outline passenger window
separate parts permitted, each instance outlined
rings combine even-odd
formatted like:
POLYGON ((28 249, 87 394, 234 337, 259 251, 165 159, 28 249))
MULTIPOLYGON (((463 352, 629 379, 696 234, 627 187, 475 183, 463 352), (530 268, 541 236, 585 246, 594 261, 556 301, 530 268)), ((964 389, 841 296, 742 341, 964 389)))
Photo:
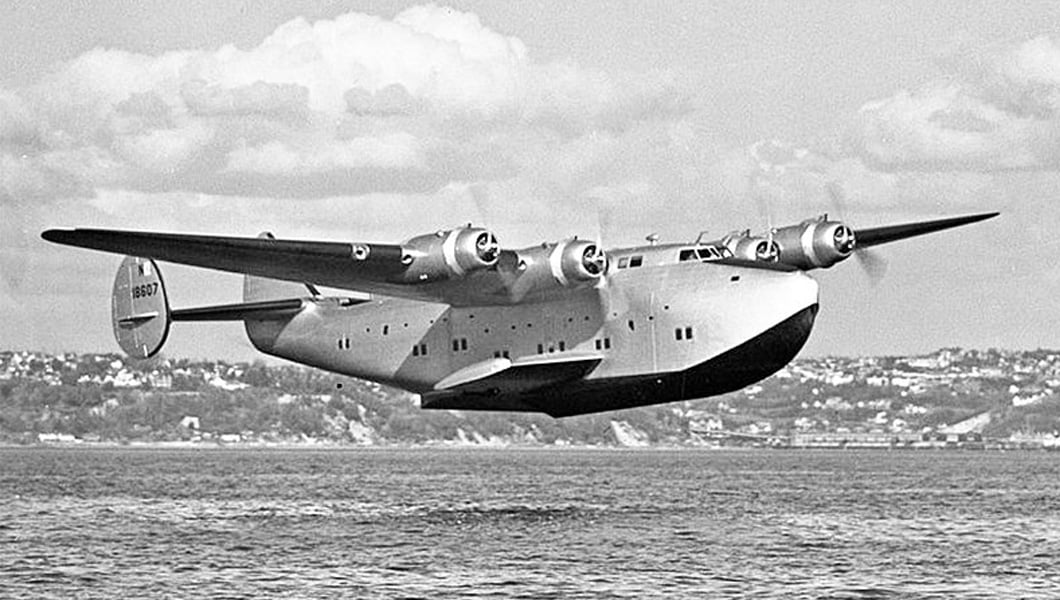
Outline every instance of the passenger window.
POLYGON ((694 249, 682 249, 679 254, 679 262, 681 262, 698 259, 698 255, 694 249))

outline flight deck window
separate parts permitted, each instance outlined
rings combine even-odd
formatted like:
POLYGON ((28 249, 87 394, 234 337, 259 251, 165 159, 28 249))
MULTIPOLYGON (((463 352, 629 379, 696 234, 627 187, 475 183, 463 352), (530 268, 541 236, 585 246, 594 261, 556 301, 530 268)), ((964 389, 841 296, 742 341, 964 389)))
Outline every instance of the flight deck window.
POLYGON ((628 267, 629 265, 629 257, 623 257, 619 259, 618 264, 618 268, 620 269, 624 269, 628 267))
POLYGON ((682 340, 682 330, 681 328, 677 328, 676 330, 675 328, 675 339, 679 341, 682 340))
POLYGON ((698 260, 698 255, 695 249, 685 249, 680 251, 679 256, 679 262, 694 260, 698 260))
POLYGON ((630 258, 629 267, 631 268, 640 267, 643 263, 643 255, 638 255, 630 258))
POLYGON ((693 328, 691 327, 686 327, 684 331, 685 335, 685 339, 690 340, 693 338, 693 328))

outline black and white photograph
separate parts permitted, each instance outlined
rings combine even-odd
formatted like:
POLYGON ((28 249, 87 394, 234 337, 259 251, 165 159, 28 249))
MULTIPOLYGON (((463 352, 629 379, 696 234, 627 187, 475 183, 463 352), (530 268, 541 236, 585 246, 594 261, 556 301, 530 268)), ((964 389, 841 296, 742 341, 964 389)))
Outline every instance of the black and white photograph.
POLYGON ((1060 2, 685 0, 662 2, 247 0, 34 2, 9 5, 0 28, 0 599, 573 598, 1060 599, 1060 2))

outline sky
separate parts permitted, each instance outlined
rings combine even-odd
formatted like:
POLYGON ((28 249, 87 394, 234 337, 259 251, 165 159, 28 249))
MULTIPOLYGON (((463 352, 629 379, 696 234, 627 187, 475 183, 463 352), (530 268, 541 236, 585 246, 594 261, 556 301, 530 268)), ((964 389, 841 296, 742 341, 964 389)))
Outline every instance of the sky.
MULTIPOLYGON (((876 283, 853 260, 813 274, 821 284, 821 311, 804 356, 914 354, 943 347, 1060 349, 1060 3, 807 1, 533 2, 455 2, 451 3, 242 1, 73 3, 46 0, 15 5, 0 27, 0 349, 114 352, 108 303, 118 256, 47 244, 38 234, 50 227, 97 227, 252 236, 266 229, 283 238, 394 243, 419 234, 472 222, 490 227, 509 248, 569 237, 603 235, 608 246, 631 245, 656 232, 664 242, 791 224, 828 212, 857 228, 986 211, 1003 213, 991 221, 877 248, 887 273, 876 283), (842 203, 829 198, 828 185, 842 189, 842 203)), ((176 324, 164 352, 170 356, 247 360, 257 357, 238 324, 176 324)), ((239 301, 240 277, 163 263, 172 306, 182 307, 239 301)))

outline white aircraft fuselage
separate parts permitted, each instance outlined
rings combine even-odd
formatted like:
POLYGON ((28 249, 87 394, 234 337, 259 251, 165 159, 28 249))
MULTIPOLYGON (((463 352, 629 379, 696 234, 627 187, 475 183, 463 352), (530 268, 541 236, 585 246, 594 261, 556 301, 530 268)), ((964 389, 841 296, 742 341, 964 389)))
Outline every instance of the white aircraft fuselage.
POLYGON ((423 407, 541 411, 558 416, 707 396, 737 389, 768 376, 790 361, 808 338, 817 309, 819 285, 802 271, 785 272, 679 259, 682 246, 670 245, 617 251, 609 259, 612 269, 606 289, 593 285, 557 290, 552 297, 527 304, 463 307, 386 297, 346 305, 333 299, 307 303, 307 307, 287 321, 246 321, 250 339, 260 351, 331 371, 399 387, 424 395, 423 407), (447 394, 437 388, 451 375, 492 360, 529 361, 566 356, 600 357, 598 362, 576 382, 567 379, 553 387, 547 384, 531 393, 499 386, 447 394), (640 256, 637 267, 616 268, 623 258, 640 256))

